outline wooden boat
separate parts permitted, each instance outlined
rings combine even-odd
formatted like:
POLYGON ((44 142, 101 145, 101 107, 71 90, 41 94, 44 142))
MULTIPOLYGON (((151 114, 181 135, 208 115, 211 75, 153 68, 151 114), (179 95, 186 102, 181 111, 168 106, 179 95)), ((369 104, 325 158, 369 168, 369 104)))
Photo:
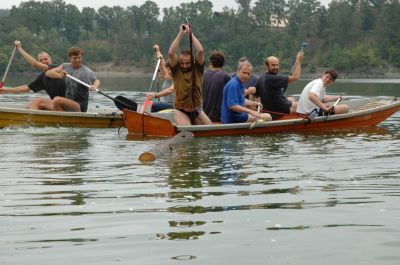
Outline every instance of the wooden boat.
POLYGON ((1 103, 0 106, 0 128, 12 126, 31 126, 74 127, 100 128, 123 127, 122 116, 122 112, 115 108, 99 108, 89 107, 88 112, 64 112, 56 111, 30 110, 21 105, 1 103))
POLYGON ((282 116, 275 120, 262 123, 252 128, 250 123, 221 124, 205 125, 177 126, 173 118, 173 113, 160 113, 142 114, 124 109, 124 123, 127 128, 129 133, 133 135, 164 137, 172 137, 182 131, 191 131, 195 137, 235 135, 250 134, 261 134, 281 132, 296 132, 319 131, 346 129, 350 129, 375 126, 388 118, 400 109, 400 100, 384 98, 378 98, 376 99, 367 99, 351 100, 344 102, 351 107, 349 113, 319 117, 312 119, 297 115, 282 116))

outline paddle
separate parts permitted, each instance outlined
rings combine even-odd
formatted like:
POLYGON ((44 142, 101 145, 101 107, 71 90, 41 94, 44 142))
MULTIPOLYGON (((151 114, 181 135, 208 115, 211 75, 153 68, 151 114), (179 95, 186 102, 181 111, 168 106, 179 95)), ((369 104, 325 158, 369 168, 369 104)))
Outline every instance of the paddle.
POLYGON ((13 50, 9 61, 5 72, 1 82, 0 83, 0 88, 2 88, 4 84, 4 82, 6 78, 8 73, 13 59, 15 54, 16 49, 15 45, 13 50))
POLYGON ((329 116, 331 112, 332 111, 333 111, 335 107, 342 99, 340 96, 335 102, 333 105, 333 106, 330 107, 330 110, 327 114, 327 116, 329 116))
MULTIPOLYGON (((161 58, 158 58, 156 66, 151 82, 148 93, 149 92, 151 92, 153 85, 154 82, 158 71, 158 69, 160 65, 161 58)), ((152 106, 152 102, 148 97, 145 102, 143 104, 143 112, 145 112, 150 113, 151 111, 152 106)))
MULTIPOLYGON (((308 43, 304 42, 301 44, 300 51, 304 51, 304 50, 308 45, 308 43)), ((291 71, 290 69, 290 74, 291 76, 293 72, 296 64, 296 61, 295 61, 292 66, 291 71)))
MULTIPOLYGON (((300 51, 303 51, 308 45, 308 43, 304 42, 301 44, 300 51)), ((295 67, 296 65, 296 59, 295 62, 294 62, 290 71, 289 75, 292 75, 295 67)), ((283 94, 285 93, 286 89, 285 87, 283 90, 283 94)))
MULTIPOLYGON (((95 90, 95 91, 104 96, 114 101, 115 104, 118 109, 122 110, 125 108, 132 111, 137 111, 137 103, 122 96, 118 96, 115 98, 112 97, 98 90, 95 90)), ((91 88, 92 87, 88 84, 68 74, 66 76, 71 79, 89 88, 91 88)))
POLYGON ((335 102, 333 106, 336 106, 342 99, 341 95, 335 102))
MULTIPOLYGON (((252 123, 250 124, 249 129, 251 129, 258 125, 262 124, 267 121, 261 118, 260 118, 258 119, 252 123)), ((258 113, 260 113, 262 108, 261 105, 258 105, 257 110, 258 113)))
MULTIPOLYGON (((185 18, 189 31, 189 40, 190 52, 191 60, 192 78, 192 92, 191 94, 193 107, 195 108, 195 97, 196 79, 195 62, 195 58, 193 54, 193 36, 192 27, 189 23, 188 19, 186 18, 185 18)), ((190 118, 192 125, 194 122, 195 116, 194 118, 193 114, 190 114, 190 118)))

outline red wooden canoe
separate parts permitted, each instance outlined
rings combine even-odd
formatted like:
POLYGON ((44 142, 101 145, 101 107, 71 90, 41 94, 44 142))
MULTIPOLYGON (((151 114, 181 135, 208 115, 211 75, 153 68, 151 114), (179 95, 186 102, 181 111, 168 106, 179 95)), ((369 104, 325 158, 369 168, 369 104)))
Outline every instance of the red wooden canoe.
POLYGON ((351 100, 344 102, 350 106, 350 113, 319 117, 313 119, 309 119, 297 116, 291 117, 282 117, 279 119, 262 123, 252 128, 250 123, 220 124, 206 125, 176 126, 172 113, 160 113, 142 114, 124 109, 124 123, 128 130, 129 134, 145 136, 168 137, 172 137, 181 131, 191 131, 195 137, 235 135, 254 134, 262 134, 280 132, 297 132, 320 131, 325 131, 341 129, 350 129, 375 126, 385 120, 396 112, 400 110, 400 101, 396 99, 378 98, 376 99, 369 99, 351 100))

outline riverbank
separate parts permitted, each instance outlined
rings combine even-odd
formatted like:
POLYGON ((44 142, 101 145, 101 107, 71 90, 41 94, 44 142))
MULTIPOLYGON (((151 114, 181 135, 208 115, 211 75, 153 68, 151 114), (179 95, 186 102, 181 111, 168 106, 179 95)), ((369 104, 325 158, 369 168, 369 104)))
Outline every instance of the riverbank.
MULTIPOLYGON (((115 66, 111 64, 99 64, 97 65, 90 65, 89 67, 94 70, 97 76, 102 77, 137 77, 152 76, 154 69, 147 67, 121 66, 115 66)), ((351 73, 349 73, 338 71, 339 75, 338 79, 400 79, 400 68, 391 67, 387 69, 376 68, 378 69, 370 69, 367 71, 360 72, 355 71, 351 73)), ((306 67, 302 70, 301 79, 311 79, 318 78, 321 74, 327 68, 319 68, 314 72, 310 72, 306 67)), ((255 74, 260 75, 263 73, 261 69, 257 68, 255 74)))
POLYGON ((152 71, 155 71, 145 67, 123 66, 116 66, 110 63, 106 64, 102 63, 103 64, 95 64, 87 65, 95 72, 98 77, 141 77, 145 76, 152 75, 152 71))
MULTIPOLYGON (((99 78, 106 77, 134 77, 150 77, 154 74, 154 69, 147 67, 121 66, 115 66, 111 64, 89 64, 88 66, 93 70, 99 78)), ((338 79, 400 79, 400 68, 391 67, 385 70, 381 69, 371 69, 366 72, 358 72, 346 73, 339 71, 338 79)), ((301 79, 311 79, 318 78, 321 74, 327 68, 319 68, 313 72, 308 71, 308 68, 302 69, 301 79)), ((36 76, 38 72, 26 72, 17 74, 18 75, 36 76)), ((261 69, 257 68, 255 74, 260 75, 263 73, 261 69)), ((282 73, 286 73, 284 70, 282 73)))

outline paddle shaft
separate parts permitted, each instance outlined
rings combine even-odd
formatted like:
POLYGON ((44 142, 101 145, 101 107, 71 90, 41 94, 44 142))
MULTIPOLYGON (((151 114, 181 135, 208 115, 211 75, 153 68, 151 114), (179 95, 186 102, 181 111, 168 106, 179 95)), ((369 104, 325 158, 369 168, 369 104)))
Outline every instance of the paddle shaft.
MULTIPOLYGON (((309 45, 306 43, 302 43, 300 51, 304 51, 304 47, 305 48, 309 45)), ((296 61, 295 61, 290 71, 290 74, 288 75, 292 75, 293 72, 296 65, 296 61)))
MULTIPOLYGON (((249 128, 252 129, 255 125, 261 121, 261 118, 260 118, 255 121, 251 123, 249 128)), ((260 113, 261 111, 261 105, 258 105, 257 108, 257 112, 260 113)))
MULTIPOLYGON (((186 17, 186 21, 189 28, 189 39, 190 51, 191 61, 192 67, 191 65, 192 73, 192 87, 191 96, 192 100, 193 108, 196 108, 195 103, 195 98, 196 80, 195 62, 195 58, 193 54, 193 36, 192 27, 189 23, 188 19, 186 17)), ((190 113, 190 118, 192 125, 194 122, 195 118, 192 113, 191 115, 190 113)))
MULTIPOLYGON (((90 85, 68 74, 66 76, 71 79, 85 86, 90 89, 91 87, 90 85)), ((115 100, 116 100, 116 99, 106 94, 105 94, 97 89, 95 91, 104 96, 105 96, 110 99, 115 100)), ((121 101, 120 103, 122 103, 121 101)))
POLYGON ((16 48, 15 46, 13 50, 9 61, 5 72, 2 79, 0 87, 2 87, 9 71, 11 64, 15 54, 16 48))
POLYGON ((340 97, 335 101, 336 102, 332 105, 335 106, 341 101, 341 97, 340 97))
MULTIPOLYGON (((102 92, 97 89, 95 91, 102 95, 106 97, 127 107, 129 107, 130 105, 134 105, 137 103, 128 105, 128 103, 124 102, 121 101, 106 94, 102 92)), ((68 74, 66 76, 71 79, 85 86, 90 89, 91 87, 90 85, 68 74)), ((132 106, 133 110, 135 107, 132 106)), ((132 103, 134 103, 133 101, 132 103)))
POLYGON ((161 59, 159 58, 158 58, 156 66, 152 79, 149 89, 149 92, 151 92, 153 85, 154 82, 159 68, 161 59))

